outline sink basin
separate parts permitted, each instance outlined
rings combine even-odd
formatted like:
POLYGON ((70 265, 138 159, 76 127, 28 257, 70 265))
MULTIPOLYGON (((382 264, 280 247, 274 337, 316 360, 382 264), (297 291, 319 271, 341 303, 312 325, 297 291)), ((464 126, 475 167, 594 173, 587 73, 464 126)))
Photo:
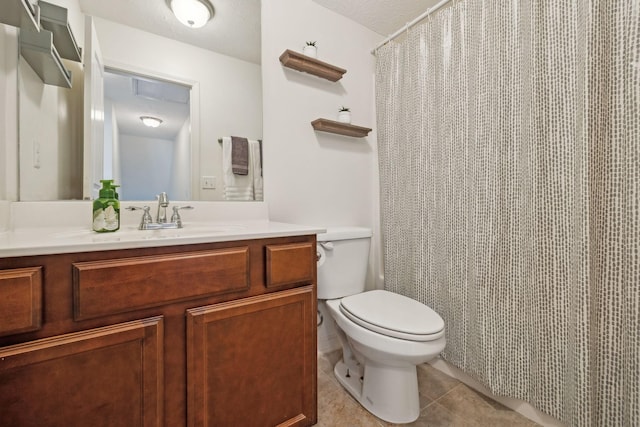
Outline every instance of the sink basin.
POLYGON ((186 224, 183 228, 175 229, 139 230, 135 227, 129 226, 125 226, 115 232, 103 233, 99 233, 86 229, 78 229, 56 232, 51 235, 55 239, 78 239, 82 241, 105 242, 174 238, 183 238, 213 235, 236 232, 245 228, 240 225, 216 224, 186 224))
POLYGON ((137 228, 126 230, 123 232, 135 234, 138 238, 147 239, 175 237, 183 237, 204 236, 212 234, 217 234, 241 231, 244 227, 237 225, 205 225, 186 225, 182 228, 176 229, 139 230, 137 228))

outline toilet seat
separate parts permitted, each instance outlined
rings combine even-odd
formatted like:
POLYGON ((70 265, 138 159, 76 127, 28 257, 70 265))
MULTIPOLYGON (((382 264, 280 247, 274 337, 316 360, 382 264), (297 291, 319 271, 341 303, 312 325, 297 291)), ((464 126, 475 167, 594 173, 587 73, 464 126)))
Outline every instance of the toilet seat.
POLYGON ((340 300, 340 311, 353 322, 369 330, 388 336, 406 340, 422 342, 436 340, 444 335, 444 323, 441 317, 429 307, 417 301, 399 294, 383 290, 374 290, 345 297, 340 300))

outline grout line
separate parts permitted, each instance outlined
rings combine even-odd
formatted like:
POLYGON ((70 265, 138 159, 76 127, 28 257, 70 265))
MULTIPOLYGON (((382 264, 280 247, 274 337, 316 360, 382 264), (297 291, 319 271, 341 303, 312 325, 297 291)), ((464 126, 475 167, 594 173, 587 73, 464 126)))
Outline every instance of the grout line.
MULTIPOLYGON (((452 392, 459 387, 463 385, 462 383, 458 383, 460 384, 456 384, 456 385, 433 401, 432 403, 438 402, 438 401, 452 392)), ((427 406, 429 406, 428 404, 427 406)))

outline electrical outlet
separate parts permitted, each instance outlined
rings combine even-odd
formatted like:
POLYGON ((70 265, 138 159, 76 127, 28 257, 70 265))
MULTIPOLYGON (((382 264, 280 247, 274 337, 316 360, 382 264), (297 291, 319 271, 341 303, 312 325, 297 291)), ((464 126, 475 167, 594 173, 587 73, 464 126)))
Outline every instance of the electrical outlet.
POLYGON ((201 185, 202 189, 215 189, 216 187, 216 177, 214 176, 202 176, 201 179, 201 185))

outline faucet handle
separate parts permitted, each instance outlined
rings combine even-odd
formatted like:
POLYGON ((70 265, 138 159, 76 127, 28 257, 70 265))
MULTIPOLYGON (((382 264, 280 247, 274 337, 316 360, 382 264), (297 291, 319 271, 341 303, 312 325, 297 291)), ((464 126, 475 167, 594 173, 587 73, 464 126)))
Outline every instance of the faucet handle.
POLYGON ((173 206, 173 213, 171 218, 171 222, 176 223, 178 227, 178 228, 182 228, 182 221, 179 212, 179 210, 185 209, 186 210, 191 210, 195 208, 192 206, 173 206))
POLYGON ((148 206, 143 206, 142 208, 133 206, 130 206, 125 209, 132 211, 138 210, 142 210, 144 211, 142 217, 139 228, 140 230, 144 229, 146 225, 151 223, 153 222, 152 218, 150 214, 150 207, 148 206))

